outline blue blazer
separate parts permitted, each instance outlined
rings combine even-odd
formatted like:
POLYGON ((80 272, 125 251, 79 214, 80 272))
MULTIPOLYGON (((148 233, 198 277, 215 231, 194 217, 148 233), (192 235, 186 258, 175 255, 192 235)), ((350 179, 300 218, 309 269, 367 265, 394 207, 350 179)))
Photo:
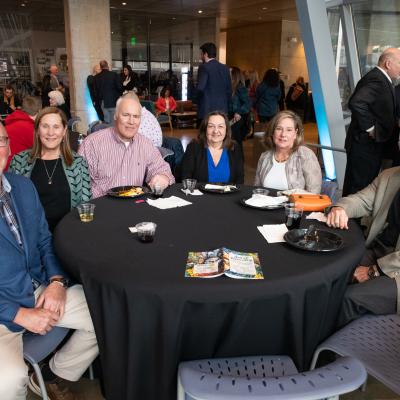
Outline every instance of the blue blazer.
POLYGON ((32 181, 24 177, 10 173, 4 173, 11 186, 11 194, 12 203, 18 222, 23 243, 23 249, 19 246, 4 219, 0 215, 0 323, 12 331, 18 331, 24 328, 12 322, 17 312, 20 307, 31 308, 35 305, 34 293, 32 283, 32 277, 41 284, 47 283, 52 276, 59 275, 66 276, 59 263, 53 251, 52 237, 49 231, 43 208, 41 204, 37 193, 32 181))
POLYGON ((214 59, 211 59, 210 61, 199 66, 198 75, 198 83, 197 87, 198 95, 198 118, 201 119, 205 117, 210 111, 222 111, 228 114, 228 106, 232 93, 230 74, 228 67, 214 59))

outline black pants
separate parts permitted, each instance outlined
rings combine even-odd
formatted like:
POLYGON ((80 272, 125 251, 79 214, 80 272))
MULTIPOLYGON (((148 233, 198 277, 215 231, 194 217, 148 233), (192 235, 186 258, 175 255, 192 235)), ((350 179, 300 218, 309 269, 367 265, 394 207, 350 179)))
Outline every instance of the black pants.
MULTIPOLYGON (((353 320, 367 313, 379 315, 392 314, 396 313, 397 295, 397 286, 394 278, 383 275, 374 279, 361 283, 355 283, 348 286, 344 296, 341 309, 338 320, 338 328, 342 327, 353 320)), ((367 249, 360 263, 363 266, 370 266, 376 264, 376 259, 385 255, 386 251, 383 247, 376 246, 372 249, 367 249)))
POLYGON ((343 189, 343 196, 355 193, 369 185, 379 174, 381 167, 383 155, 383 143, 377 143, 365 133, 362 138, 356 140, 352 137, 350 138, 346 138, 347 160, 343 189))

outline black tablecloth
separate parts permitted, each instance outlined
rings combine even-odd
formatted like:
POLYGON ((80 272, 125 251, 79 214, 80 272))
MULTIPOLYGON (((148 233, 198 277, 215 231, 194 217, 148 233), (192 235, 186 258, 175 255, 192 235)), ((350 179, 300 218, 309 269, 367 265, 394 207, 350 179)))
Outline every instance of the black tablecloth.
MULTIPOLYGON (((270 354, 289 354, 300 369, 308 368, 315 347, 334 331, 335 320, 346 285, 352 270, 363 254, 364 244, 361 231, 351 222, 349 231, 339 231, 345 241, 345 247, 334 253, 312 253, 294 249, 283 243, 268 244, 257 229, 257 225, 283 223, 284 210, 265 211, 248 208, 240 204, 240 199, 250 195, 251 187, 242 187, 240 192, 222 195, 214 194, 186 197, 193 205, 167 210, 161 210, 130 199, 101 198, 96 200, 95 220, 90 223, 80 223, 76 209, 66 216, 57 227, 55 238, 56 251, 66 271, 83 284, 98 338, 107 400, 136 399, 176 399, 176 368, 180 361, 212 357, 270 354), (212 250, 224 246, 234 250, 259 252, 265 280, 235 280, 223 276, 213 279, 191 279, 183 277, 188 252, 212 250), (141 243, 127 228, 141 221, 154 221, 158 226, 154 243, 141 243)), ((178 185, 168 189, 167 195, 172 194, 185 198, 178 185)), ((303 219, 302 226, 307 226, 310 222, 303 219)))

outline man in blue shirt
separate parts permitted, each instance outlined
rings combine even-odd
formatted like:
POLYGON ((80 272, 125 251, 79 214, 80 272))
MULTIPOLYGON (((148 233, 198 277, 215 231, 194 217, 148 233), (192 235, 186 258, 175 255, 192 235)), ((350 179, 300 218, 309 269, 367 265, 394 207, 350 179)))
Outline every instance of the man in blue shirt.
MULTIPOLYGON (((42 369, 49 397, 53 400, 58 399, 71 400, 75 398, 65 385, 65 380, 77 381, 98 354, 97 340, 81 284, 68 287, 68 280, 53 251, 52 239, 38 195, 31 181, 21 176, 3 172, 10 152, 9 141, 5 128, 0 123, 0 289, 0 364, 0 400, 25 400, 28 380, 27 368, 23 360, 23 349, 22 336, 25 330, 38 334, 44 335, 57 325, 76 330, 69 340, 42 369)), ((36 375, 29 377, 29 386, 36 394, 41 395, 36 375)))

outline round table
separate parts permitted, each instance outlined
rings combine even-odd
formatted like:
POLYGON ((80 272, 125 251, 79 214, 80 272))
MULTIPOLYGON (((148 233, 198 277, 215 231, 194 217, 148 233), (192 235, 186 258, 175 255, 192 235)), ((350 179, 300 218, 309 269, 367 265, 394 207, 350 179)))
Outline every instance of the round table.
MULTIPOLYGON (((270 211, 248 208, 240 204, 240 200, 251 195, 251 187, 242 186, 239 192, 227 194, 205 194, 201 196, 185 196, 181 191, 181 184, 169 188, 164 196, 177 195, 193 203, 188 206, 166 210, 161 210, 131 199, 101 198, 94 201, 96 205, 94 222, 81 223, 75 209, 59 223, 55 233, 55 248, 65 270, 74 278, 83 284, 98 339, 104 376, 105 395, 108 400, 137 399, 176 399, 176 369, 180 361, 215 357, 269 354, 286 354, 292 357, 300 369, 308 368, 314 350, 319 343, 334 331, 336 318, 344 291, 352 270, 364 252, 364 240, 357 224, 351 223, 349 231, 339 231, 346 243, 341 250, 331 253, 313 253, 295 249, 284 243, 268 244, 257 229, 258 225, 283 223, 285 214, 282 209, 270 211), (216 249, 223 246, 237 251, 258 252, 265 280, 235 280, 224 276, 213 279, 184 278, 188 252, 216 249), (158 224, 154 243, 142 243, 127 229, 142 221, 152 221, 158 224)), ((302 226, 306 227, 311 222, 303 217, 302 226)))

